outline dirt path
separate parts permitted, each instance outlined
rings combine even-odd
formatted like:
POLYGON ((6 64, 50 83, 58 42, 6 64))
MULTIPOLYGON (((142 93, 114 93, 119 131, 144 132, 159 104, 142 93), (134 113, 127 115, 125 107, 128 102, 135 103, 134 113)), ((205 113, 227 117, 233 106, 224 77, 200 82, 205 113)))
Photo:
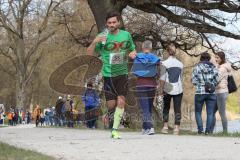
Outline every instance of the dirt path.
POLYGON ((134 133, 126 132, 122 134, 123 139, 119 140, 114 140, 110 138, 110 134, 108 131, 90 130, 69 129, 57 128, 36 128, 30 125, 24 125, 26 126, 0 128, 0 141, 8 143, 22 148, 35 150, 42 153, 56 157, 57 159, 68 160, 209 160, 239 160, 240 154, 240 138, 227 138, 203 136, 183 136, 165 135, 159 134, 151 136, 142 135, 136 132, 134 133))

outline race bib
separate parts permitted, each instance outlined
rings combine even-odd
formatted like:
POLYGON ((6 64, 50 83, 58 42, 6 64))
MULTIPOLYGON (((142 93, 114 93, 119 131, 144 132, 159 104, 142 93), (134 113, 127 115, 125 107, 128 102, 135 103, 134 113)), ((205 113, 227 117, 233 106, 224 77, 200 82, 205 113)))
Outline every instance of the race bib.
POLYGON ((110 59, 109 57, 110 62, 108 63, 113 64, 123 64, 124 62, 124 54, 122 53, 110 53, 110 59))

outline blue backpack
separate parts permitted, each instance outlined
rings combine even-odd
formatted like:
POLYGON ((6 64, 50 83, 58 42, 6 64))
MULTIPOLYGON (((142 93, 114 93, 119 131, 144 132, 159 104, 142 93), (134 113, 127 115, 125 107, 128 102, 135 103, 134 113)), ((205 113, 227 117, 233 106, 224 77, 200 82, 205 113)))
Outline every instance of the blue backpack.
POLYGON ((157 75, 158 69, 157 71, 157 66, 160 61, 160 58, 155 55, 151 53, 138 53, 136 57, 133 62, 132 73, 137 76, 140 77, 154 77, 157 75))

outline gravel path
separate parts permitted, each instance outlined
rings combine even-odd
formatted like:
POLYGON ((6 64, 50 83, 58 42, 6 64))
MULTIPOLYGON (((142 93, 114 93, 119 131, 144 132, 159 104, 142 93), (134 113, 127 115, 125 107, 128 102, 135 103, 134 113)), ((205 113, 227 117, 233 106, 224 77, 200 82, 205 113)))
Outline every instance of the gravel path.
POLYGON ((45 154, 50 155, 62 160, 239 160, 240 154, 240 138, 226 138, 220 137, 198 136, 191 136, 181 135, 181 136, 157 134, 152 136, 142 135, 136 132, 125 132, 121 134, 124 139, 116 140, 110 139, 110 134, 108 131, 72 129, 58 128, 36 128, 32 125, 25 125, 23 126, 0 128, 0 141, 8 143, 22 148, 34 150, 45 154))

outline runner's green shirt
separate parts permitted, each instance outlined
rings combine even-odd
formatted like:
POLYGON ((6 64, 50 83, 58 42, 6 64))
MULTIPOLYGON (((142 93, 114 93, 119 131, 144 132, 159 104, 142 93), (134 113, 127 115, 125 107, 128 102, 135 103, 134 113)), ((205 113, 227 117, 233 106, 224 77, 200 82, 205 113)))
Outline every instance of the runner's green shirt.
POLYGON ((128 53, 134 50, 135 48, 132 38, 129 32, 121 30, 120 29, 117 35, 112 34, 108 34, 106 42, 104 46, 102 43, 97 43, 94 51, 100 53, 102 58, 103 64, 102 73, 104 77, 115 77, 121 75, 128 74, 128 53))

